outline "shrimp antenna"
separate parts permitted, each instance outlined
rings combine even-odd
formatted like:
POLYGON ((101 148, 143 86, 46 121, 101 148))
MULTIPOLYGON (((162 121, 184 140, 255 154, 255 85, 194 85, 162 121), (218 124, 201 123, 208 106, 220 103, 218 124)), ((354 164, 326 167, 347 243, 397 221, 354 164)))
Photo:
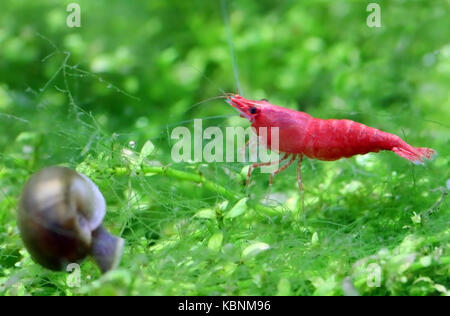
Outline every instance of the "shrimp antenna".
POLYGON ((222 13, 226 29, 227 35, 227 39, 229 47, 232 60, 233 70, 237 89, 239 94, 242 95, 241 90, 237 65, 237 61, 235 56, 233 42, 231 30, 229 22, 227 6, 226 0, 221 0, 221 5, 222 13))
POLYGON ((198 102, 194 104, 185 111, 188 111, 202 104, 213 100, 227 98, 226 94, 224 93, 226 95, 211 97, 206 99, 198 102))
MULTIPOLYGON (((190 66, 192 67, 203 77, 210 83, 216 87, 223 95, 226 95, 226 92, 221 88, 210 78, 205 74, 200 71, 200 69, 199 69, 193 65, 190 66)), ((209 100, 211 99, 206 99, 209 100)), ((203 102, 205 101, 200 101, 203 102)))

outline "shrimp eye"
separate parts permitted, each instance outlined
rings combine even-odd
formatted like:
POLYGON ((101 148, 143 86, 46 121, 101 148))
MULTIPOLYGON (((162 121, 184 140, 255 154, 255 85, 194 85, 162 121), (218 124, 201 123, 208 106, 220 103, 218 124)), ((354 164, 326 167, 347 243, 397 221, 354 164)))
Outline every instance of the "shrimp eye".
POLYGON ((257 108, 256 107, 252 107, 249 109, 249 113, 252 114, 256 114, 257 112, 257 108))

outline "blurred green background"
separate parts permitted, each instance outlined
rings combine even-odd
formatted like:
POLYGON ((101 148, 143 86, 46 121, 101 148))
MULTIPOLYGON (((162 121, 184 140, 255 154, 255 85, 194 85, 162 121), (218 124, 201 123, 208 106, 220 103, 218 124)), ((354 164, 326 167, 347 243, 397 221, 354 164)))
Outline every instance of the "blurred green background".
MULTIPOLYGON (((444 192, 449 188, 450 82, 449 1, 375 1, 381 5, 381 29, 366 26, 368 1, 226 1, 226 11, 220 1, 77 1, 81 8, 81 28, 66 27, 68 1, 44 0, 3 0, 0 12, 0 294, 14 295, 135 294, 336 295, 349 294, 349 287, 360 294, 401 294, 430 295, 449 294, 449 204, 444 192), (245 163, 172 164, 170 132, 176 126, 192 127, 193 118, 202 118, 205 126, 249 126, 223 100, 197 103, 225 92, 237 92, 234 70, 238 72, 242 95, 250 99, 266 98, 272 103, 307 112, 321 118, 348 118, 398 135, 413 145, 437 149, 437 158, 423 166, 415 166, 388 152, 332 162, 305 161, 303 168, 307 214, 303 221, 299 221, 299 198, 294 167, 276 177, 273 190, 281 216, 266 217, 250 207, 237 217, 224 220, 224 215, 236 202, 227 199, 196 184, 159 175, 147 176, 134 172, 126 158, 138 153, 148 139, 156 146, 151 161, 196 174, 200 174, 234 192, 244 193, 245 163), (82 264, 82 288, 69 288, 66 273, 48 272, 33 263, 23 247, 16 228, 15 213, 21 188, 30 174, 53 163, 70 166, 91 176, 105 194, 109 208, 105 224, 128 241, 120 269, 102 277, 90 260, 82 264), (364 281, 368 272, 361 267, 373 262, 380 264, 383 274, 380 287, 369 287, 364 281), (129 168, 131 176, 115 176, 105 171, 116 166, 129 168), (237 64, 234 68, 226 32, 230 32, 237 64), (248 246, 259 250, 248 256, 248 246)), ((255 172, 248 199, 259 202, 267 191, 268 175, 255 172)))

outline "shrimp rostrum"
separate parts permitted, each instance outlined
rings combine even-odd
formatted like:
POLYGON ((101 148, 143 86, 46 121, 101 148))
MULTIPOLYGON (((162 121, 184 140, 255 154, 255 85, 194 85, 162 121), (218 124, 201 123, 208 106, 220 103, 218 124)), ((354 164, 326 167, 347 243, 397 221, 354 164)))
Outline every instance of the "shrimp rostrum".
MULTIPOLYGON (((357 155, 384 150, 392 151, 399 156, 417 164, 423 163, 424 159, 430 159, 435 152, 433 149, 421 147, 413 147, 397 136, 348 119, 323 119, 315 118, 306 113, 274 105, 265 100, 258 101, 246 99, 236 94, 227 94, 226 101, 239 111, 241 116, 249 120, 257 133, 262 126, 269 129, 276 126, 279 130, 278 151, 283 154, 278 162, 289 161, 271 174, 270 185, 274 175, 285 169, 298 158, 298 184, 301 191, 303 191, 301 179, 301 162, 304 156, 313 159, 332 161, 357 155)), ((249 168, 248 178, 249 180, 252 169, 268 164, 256 163, 249 168)), ((270 131, 267 136, 266 147, 271 148, 270 131)))

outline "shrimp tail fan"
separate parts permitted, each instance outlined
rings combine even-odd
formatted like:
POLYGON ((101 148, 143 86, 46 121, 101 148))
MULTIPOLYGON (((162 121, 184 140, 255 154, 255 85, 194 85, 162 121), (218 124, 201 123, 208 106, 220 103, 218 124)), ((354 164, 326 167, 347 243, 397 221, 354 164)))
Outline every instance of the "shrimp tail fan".
POLYGON ((436 154, 435 150, 429 148, 421 147, 414 147, 407 145, 409 146, 393 147, 392 150, 394 152, 401 157, 407 159, 416 164, 423 164, 423 160, 426 159, 430 159, 436 154))

